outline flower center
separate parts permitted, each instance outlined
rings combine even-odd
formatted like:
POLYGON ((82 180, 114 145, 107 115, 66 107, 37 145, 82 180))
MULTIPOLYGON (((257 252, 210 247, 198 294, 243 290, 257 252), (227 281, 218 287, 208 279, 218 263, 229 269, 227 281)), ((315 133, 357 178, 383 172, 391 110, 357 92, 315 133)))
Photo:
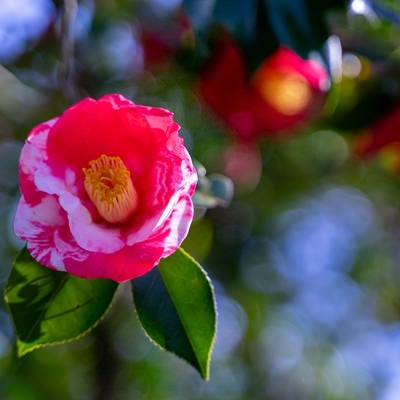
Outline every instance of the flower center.
POLYGON ((111 157, 103 154, 99 158, 89 162, 89 168, 82 168, 85 175, 84 185, 90 199, 96 207, 101 217, 108 222, 113 223, 121 223, 126 221, 134 212, 137 208, 138 204, 138 196, 131 179, 130 172, 126 167, 120 157, 111 157))

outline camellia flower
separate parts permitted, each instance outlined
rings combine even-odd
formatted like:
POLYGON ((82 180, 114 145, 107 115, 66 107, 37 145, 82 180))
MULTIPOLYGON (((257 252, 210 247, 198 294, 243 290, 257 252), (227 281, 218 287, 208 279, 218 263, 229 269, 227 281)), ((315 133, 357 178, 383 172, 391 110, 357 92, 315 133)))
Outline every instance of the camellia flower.
POLYGON ((127 281, 144 274, 157 265, 160 259, 173 253, 180 245, 187 233, 193 217, 193 207, 191 197, 197 184, 197 176, 189 155, 178 133, 179 126, 173 121, 172 114, 168 110, 137 105, 117 94, 103 96, 98 102, 88 97, 68 109, 60 116, 37 126, 31 131, 21 153, 20 162, 20 180, 22 196, 17 209, 14 225, 16 234, 27 243, 27 247, 32 256, 44 266, 85 278, 107 278, 119 282, 127 281))
POLYGON ((246 141, 251 141, 263 136, 280 136, 297 127, 299 123, 304 122, 320 108, 328 85, 328 74, 323 66, 313 60, 304 60, 291 50, 285 47, 281 47, 261 64, 255 72, 253 76, 249 76, 244 58, 239 48, 227 34, 220 38, 219 44, 214 54, 206 64, 199 79, 199 94, 213 113, 222 120, 239 139, 246 141))

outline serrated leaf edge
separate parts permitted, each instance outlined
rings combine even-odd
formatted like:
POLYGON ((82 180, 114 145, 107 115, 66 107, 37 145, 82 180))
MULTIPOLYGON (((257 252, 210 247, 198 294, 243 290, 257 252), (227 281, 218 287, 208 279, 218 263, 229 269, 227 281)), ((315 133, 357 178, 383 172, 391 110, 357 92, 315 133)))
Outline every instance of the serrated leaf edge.
MULTIPOLYGON (((13 318, 10 318, 17 338, 17 356, 21 357, 31 352, 40 348, 49 347, 72 342, 81 338, 87 334, 95 328, 105 317, 111 308, 114 303, 119 287, 119 285, 117 285, 111 300, 108 306, 104 312, 95 323, 86 330, 78 335, 71 338, 58 341, 47 343, 41 343, 33 346, 25 350, 21 350, 21 344, 25 343, 18 338, 18 332, 13 318)), ((12 315, 11 311, 9 307, 8 296, 7 296, 9 291, 6 286, 4 293, 5 304, 9 315, 12 315)), ((12 271, 11 267, 7 281, 8 282, 9 277, 12 271)), ((13 267, 18 256, 17 255, 13 264, 13 267)), ((70 275, 66 272, 66 278, 70 275)), ((56 292, 58 293, 61 288, 56 292)))
POLYGON ((78 335, 68 339, 53 342, 49 343, 41 343, 34 346, 24 351, 20 351, 20 343, 25 343, 17 339, 17 353, 18 357, 22 357, 32 351, 40 348, 53 346, 70 343, 81 338, 90 332, 97 327, 99 323, 103 320, 111 308, 114 303, 118 289, 119 289, 119 284, 115 290, 111 300, 108 306, 104 312, 97 320, 94 324, 84 331, 78 335))
MULTIPOLYGON (((196 264, 208 282, 211 292, 213 306, 215 318, 214 321, 215 330, 211 341, 207 355, 207 362, 205 371, 196 369, 200 374, 205 381, 209 380, 210 371, 211 357, 212 351, 216 340, 218 324, 217 325, 218 317, 218 312, 214 286, 212 282, 204 268, 189 254, 182 248, 176 250, 182 252, 196 264)), ((135 300, 135 296, 133 294, 133 287, 132 290, 132 295, 134 306, 134 313, 137 320, 141 329, 150 342, 158 348, 165 352, 172 354, 179 359, 184 361, 187 364, 192 367, 194 367, 191 363, 181 356, 173 351, 164 348, 151 337, 146 330, 142 324, 137 309, 135 300)), ((192 346, 192 343, 188 335, 187 337, 192 346)), ((186 333, 186 327, 184 326, 186 333)), ((173 301, 172 303, 175 307, 173 301)), ((184 325, 182 321, 180 322, 184 325)), ((196 356, 197 359, 197 353, 196 356)))
MULTIPOLYGON (((211 355, 215 341, 217 332, 217 308, 215 296, 214 291, 214 287, 208 275, 200 263, 196 260, 182 248, 180 248, 176 251, 179 251, 185 255, 185 257, 189 258, 199 269, 209 284, 213 306, 215 318, 213 322, 214 322, 214 335, 212 336, 210 346, 207 355, 206 371, 201 371, 204 379, 207 380, 209 379, 209 374, 211 358, 211 355)), ((189 335, 186 336, 194 349, 193 344, 189 335)), ((172 300, 172 303, 178 315, 180 314, 175 307, 175 304, 172 300)), ((180 319, 181 322, 186 332, 187 332, 184 322, 180 319)), ((197 353, 195 357, 197 358, 197 353)))

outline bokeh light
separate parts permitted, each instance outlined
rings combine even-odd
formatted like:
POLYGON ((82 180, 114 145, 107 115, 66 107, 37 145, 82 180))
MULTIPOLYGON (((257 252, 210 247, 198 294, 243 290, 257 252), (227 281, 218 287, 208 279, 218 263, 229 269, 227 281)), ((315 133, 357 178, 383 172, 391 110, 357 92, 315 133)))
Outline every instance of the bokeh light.
POLYGON ((53 3, 49 0, 35 0, 34 2, 27 0, 2 0, 0 10, 0 38, 2 45, 0 49, 0 63, 7 63, 13 60, 22 54, 25 50, 39 39, 51 22, 54 15, 55 9, 53 3))

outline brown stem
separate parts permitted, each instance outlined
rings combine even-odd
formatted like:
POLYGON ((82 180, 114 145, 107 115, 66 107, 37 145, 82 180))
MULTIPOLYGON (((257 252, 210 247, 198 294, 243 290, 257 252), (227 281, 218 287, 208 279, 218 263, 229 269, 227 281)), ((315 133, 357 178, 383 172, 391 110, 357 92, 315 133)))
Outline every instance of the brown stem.
POLYGON ((65 94, 68 99, 74 102, 80 98, 75 83, 75 71, 74 64, 75 66, 74 45, 74 27, 78 6, 77 0, 64 0, 61 23, 61 57, 58 75, 58 80, 60 88, 65 94))
POLYGON ((106 321, 102 321, 102 323, 98 325, 93 333, 95 338, 94 345, 95 356, 94 365, 94 391, 95 393, 94 398, 97 400, 115 400, 116 396, 115 388, 115 383, 119 368, 119 364, 120 362, 116 354, 112 344, 112 340, 109 330, 108 332, 106 321))

